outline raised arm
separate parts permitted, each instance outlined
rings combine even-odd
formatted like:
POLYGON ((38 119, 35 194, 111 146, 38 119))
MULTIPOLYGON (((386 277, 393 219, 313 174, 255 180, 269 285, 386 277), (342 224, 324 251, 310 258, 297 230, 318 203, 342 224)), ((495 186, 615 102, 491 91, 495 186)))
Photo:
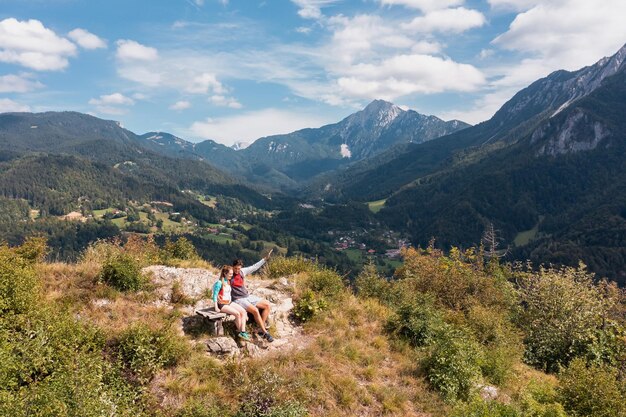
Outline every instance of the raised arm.
POLYGON ((251 274, 255 272, 263 266, 266 262, 266 258, 264 258, 252 265, 241 269, 241 272, 245 275, 251 274))

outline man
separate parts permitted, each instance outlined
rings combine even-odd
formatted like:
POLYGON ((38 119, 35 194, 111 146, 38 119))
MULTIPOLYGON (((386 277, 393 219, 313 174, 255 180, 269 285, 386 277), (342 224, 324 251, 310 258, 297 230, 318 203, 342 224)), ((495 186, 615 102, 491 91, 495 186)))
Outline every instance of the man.
POLYGON ((249 294, 245 286, 245 275, 254 273, 264 265, 271 255, 272 251, 271 249, 267 256, 266 256, 258 262, 251 266, 243 268, 243 263, 239 258, 233 262, 233 276, 231 280, 231 297, 233 301, 242 307, 253 316, 260 329, 259 335, 269 342, 273 342, 274 339, 267 330, 265 325, 270 313, 270 306, 269 302, 254 295, 249 294))

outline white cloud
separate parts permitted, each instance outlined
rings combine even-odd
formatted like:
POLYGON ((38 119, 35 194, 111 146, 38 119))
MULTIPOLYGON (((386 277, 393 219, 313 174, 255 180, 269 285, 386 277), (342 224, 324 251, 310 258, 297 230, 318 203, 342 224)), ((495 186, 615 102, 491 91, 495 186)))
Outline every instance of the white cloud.
POLYGON ((460 33, 470 29, 483 26, 486 20, 483 14, 476 10, 460 7, 458 8, 453 8, 431 11, 422 16, 415 17, 410 23, 402 25, 406 29, 415 32, 423 33, 442 32, 460 33))
POLYGON ((132 96, 133 99, 138 100, 146 100, 150 97, 148 95, 141 93, 134 93, 132 96))
POLYGON ((301 112, 271 108, 248 112, 232 116, 195 122, 191 126, 188 133, 192 136, 204 139, 212 139, 227 145, 231 145, 238 141, 250 142, 264 136, 287 133, 306 127, 317 127, 335 121, 330 120, 312 112, 301 112))
POLYGON ((492 49, 482 49, 479 54, 479 58, 482 59, 486 59, 494 55, 495 53, 496 52, 492 49))
POLYGON ((36 89, 42 88, 44 86, 40 82, 31 80, 32 74, 23 73, 18 75, 12 74, 5 75, 0 77, 0 93, 24 93, 32 91, 36 89))
POLYGON ((298 11, 299 16, 305 19, 318 19, 322 17, 321 9, 330 5, 337 2, 339 0, 290 0, 294 3, 300 8, 298 11))
POLYGON ((227 107, 235 109, 239 109, 243 107, 236 99, 222 95, 214 95, 209 98, 210 102, 217 106, 223 107, 227 107))
MULTIPOLYGON (((593 64, 603 57, 612 55, 623 46, 626 39, 626 26, 623 18, 626 14, 626 2, 619 0, 606 0, 599 2, 590 2, 583 0, 553 0, 549 1, 529 0, 488 0, 492 7, 500 7, 524 11, 517 15, 506 32, 497 37, 492 43, 494 47, 510 50, 519 53, 517 59, 498 67, 490 66, 489 71, 490 81, 485 95, 478 99, 467 109, 451 110, 441 115, 447 117, 454 117, 472 123, 476 123, 488 119, 508 100, 517 92, 537 80, 558 69, 575 70, 593 64)), ((491 49, 481 51, 480 58, 487 57, 495 52, 491 49)))
POLYGON ((518 65, 512 68, 513 72, 506 74, 510 84, 528 82, 558 69, 575 70, 594 63, 602 57, 611 55, 624 45, 626 38, 626 25, 623 20, 626 15, 626 3, 622 0, 607 0, 600 2, 590 2, 583 0, 560 0, 550 3, 542 3, 525 12, 518 14, 506 32, 495 39, 493 44, 502 48, 522 52, 528 56, 518 65), (524 72, 530 76, 524 77, 524 72))
POLYGON ((97 105, 134 105, 134 100, 120 93, 114 93, 107 95, 102 95, 97 99, 90 99, 88 104, 97 105))
POLYGON ((451 60, 427 55, 398 55, 383 61, 379 64, 362 64, 356 65, 350 70, 350 75, 339 78, 337 82, 342 91, 349 96, 371 99, 378 98, 392 100, 410 94, 416 93, 429 94, 447 91, 459 91, 463 92, 474 91, 485 84, 485 79, 482 73, 471 65, 458 63, 451 60))
POLYGON ((411 46, 411 52, 417 54, 435 54, 441 52, 443 46, 437 42, 427 41, 420 41, 416 43, 411 46))
POLYGON ((213 92, 217 94, 222 94, 226 92, 224 87, 221 82, 218 81, 216 75, 211 73, 203 73, 193 78, 192 82, 186 87, 186 91, 190 93, 201 94, 206 94, 210 92, 213 92))
POLYGON ((170 106, 169 108, 173 110, 183 110, 187 109, 191 107, 191 103, 188 101, 177 101, 177 102, 170 106))
POLYGON ((132 40, 118 40, 116 43, 118 47, 116 57, 123 61, 155 61, 158 57, 158 52, 156 48, 146 46, 132 40))
POLYGON ((19 21, 14 18, 8 18, 0 21, 0 61, 17 64, 40 71, 65 69, 68 65, 68 58, 76 54, 76 46, 68 40, 59 36, 53 31, 47 28, 38 20, 19 21))
POLYGON ((31 110, 29 106, 18 103, 10 99, 0 98, 0 113, 9 112, 30 112, 31 110))
POLYGON ((400 5, 425 11, 435 10, 440 9, 444 9, 450 7, 461 5, 464 3, 464 0, 379 0, 382 5, 400 5))
POLYGON ((386 22, 382 17, 375 15, 357 15, 351 18, 340 15, 328 18, 328 27, 333 33, 330 44, 326 45, 322 54, 331 57, 331 66, 350 64, 356 60, 371 59, 381 54, 387 54, 395 52, 399 49, 408 49, 415 45, 416 41, 401 31, 391 22, 386 22))
POLYGON ((513 97, 518 90, 517 88, 502 88, 498 89, 493 89, 489 92, 472 103, 468 103, 468 108, 462 109, 453 109, 440 113, 438 116, 445 120, 457 119, 472 124, 476 124, 489 119, 494 115, 496 111, 500 109, 504 103, 513 97))
POLYGON ((310 27, 298 27, 297 29, 296 27, 296 32, 304 34, 309 34, 312 30, 312 28, 310 27))
POLYGON ((97 36, 91 33, 86 30, 81 28, 77 28, 68 33, 68 37, 85 49, 93 49, 106 48, 106 42, 97 36))
POLYGON ((190 94, 205 95, 208 101, 216 105, 238 108, 242 104, 234 98, 228 83, 232 80, 251 80, 285 86, 295 96, 334 105, 356 107, 362 105, 364 99, 404 97, 409 95, 439 92, 474 91, 485 83, 483 75, 474 67, 443 57, 444 45, 432 34, 413 31, 402 27, 402 23, 409 23, 411 18, 401 17, 386 18, 379 15, 361 14, 349 17, 341 15, 326 17, 315 22, 315 29, 323 34, 314 45, 295 42, 278 42, 254 24, 226 22, 216 25, 203 25, 187 22, 176 22, 173 27, 180 45, 177 49, 160 49, 158 59, 152 62, 117 62, 119 76, 149 87, 159 87, 159 91, 174 90, 183 96, 190 94), (234 44, 233 39, 246 40, 234 44), (406 72, 399 66, 408 65, 406 72), (224 47, 229 41, 234 47, 224 47))

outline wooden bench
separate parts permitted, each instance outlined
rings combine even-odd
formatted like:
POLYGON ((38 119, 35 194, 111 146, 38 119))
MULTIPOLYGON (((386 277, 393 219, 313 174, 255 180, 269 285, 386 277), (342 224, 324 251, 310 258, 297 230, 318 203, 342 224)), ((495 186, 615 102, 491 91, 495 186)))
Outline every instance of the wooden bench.
POLYGON ((196 310, 196 314, 202 316, 208 324, 213 335, 216 336, 224 336, 224 330, 223 323, 226 322, 234 321, 234 316, 224 313, 215 311, 214 307, 207 308, 196 310))

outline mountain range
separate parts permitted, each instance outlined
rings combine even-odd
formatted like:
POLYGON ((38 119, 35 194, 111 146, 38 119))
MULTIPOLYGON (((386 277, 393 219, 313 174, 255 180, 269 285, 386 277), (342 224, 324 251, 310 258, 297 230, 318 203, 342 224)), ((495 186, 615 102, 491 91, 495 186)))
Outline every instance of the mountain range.
POLYGON ((171 156, 202 160, 249 181, 284 190, 296 189, 315 176, 372 157, 400 143, 422 143, 468 127, 466 123, 456 120, 446 122, 434 116, 426 116, 412 110, 404 110, 394 104, 376 99, 366 107, 337 123, 315 128, 302 129, 291 133, 260 138, 247 147, 230 148, 210 140, 194 144, 164 132, 149 132, 141 136, 152 150, 171 156))
POLYGON ((443 248, 452 245, 467 246, 479 243, 484 230, 492 223, 499 232, 505 246, 509 244, 515 258, 574 265, 581 258, 596 272, 626 282, 624 267, 626 260, 626 46, 613 56, 575 72, 558 71, 520 91, 489 120, 478 125, 421 145, 407 145, 401 153, 397 150, 355 165, 318 188, 340 200, 362 200, 387 199, 379 215, 392 228, 410 233, 413 242, 424 245, 435 236, 443 248))
MULTIPOLYGON (((317 204, 349 204, 379 200, 385 204, 375 218, 393 229, 409 236, 414 244, 426 245, 434 236, 442 248, 480 244, 483 231, 493 225, 512 258, 572 265, 582 258, 594 271, 626 283, 626 97, 626 46, 612 56, 577 71, 557 71, 523 89, 501 107, 491 119, 474 126, 455 120, 446 122, 434 116, 425 116, 379 99, 335 124, 261 138, 248 146, 227 147, 212 140, 194 143, 161 131, 137 135, 117 123, 74 112, 8 113, 0 115, 0 193, 5 197, 22 198, 53 213, 64 212, 84 196, 102 200, 166 198, 213 221, 205 206, 184 194, 185 190, 228 196, 254 206, 268 209, 285 208, 281 191, 317 204)), ((341 224, 340 218, 327 224, 341 224)))

